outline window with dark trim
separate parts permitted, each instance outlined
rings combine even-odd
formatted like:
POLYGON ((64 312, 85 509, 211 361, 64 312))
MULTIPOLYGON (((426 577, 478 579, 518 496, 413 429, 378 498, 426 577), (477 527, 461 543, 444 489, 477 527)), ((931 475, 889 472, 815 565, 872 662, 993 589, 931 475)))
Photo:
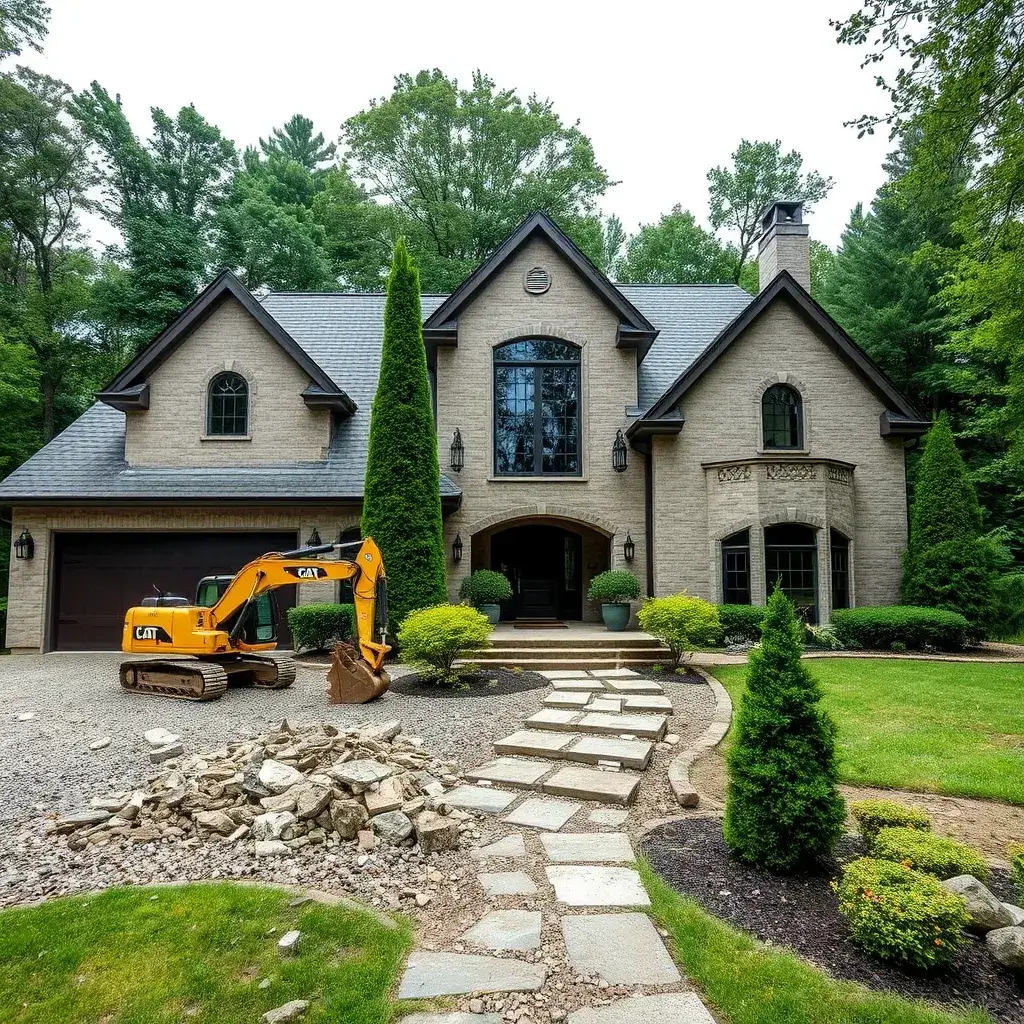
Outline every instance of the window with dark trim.
POLYGON ((764 449, 799 449, 803 447, 803 432, 802 399, 795 389, 787 385, 778 384, 767 389, 762 396, 762 413, 763 445, 764 449))
POLYGON ((771 594, 777 583, 794 604, 798 615, 807 623, 816 623, 818 619, 817 580, 818 574, 816 536, 813 528, 798 524, 783 524, 766 528, 764 532, 764 542, 767 595, 771 594))
POLYGON ((499 346, 494 351, 494 467, 496 475, 580 475, 582 467, 580 437, 580 349, 568 343, 550 339, 522 339, 499 346))
POLYGON ((830 534, 831 583, 832 609, 844 609, 850 607, 849 594, 849 541, 844 535, 833 529, 830 534))
POLYGON ((228 372, 217 375, 209 385, 207 433, 212 436, 246 436, 248 432, 249 391, 246 380, 237 373, 228 372))
POLYGON ((722 577, 723 603, 749 605, 751 600, 749 532, 745 529, 722 540, 722 577))

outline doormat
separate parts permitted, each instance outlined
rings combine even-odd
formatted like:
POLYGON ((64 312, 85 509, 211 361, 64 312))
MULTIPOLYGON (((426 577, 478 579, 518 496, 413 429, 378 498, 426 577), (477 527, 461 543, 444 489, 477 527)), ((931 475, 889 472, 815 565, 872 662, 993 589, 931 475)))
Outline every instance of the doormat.
POLYGON ((514 628, 521 629, 563 629, 568 628, 564 622, 552 620, 518 620, 514 622, 514 628))

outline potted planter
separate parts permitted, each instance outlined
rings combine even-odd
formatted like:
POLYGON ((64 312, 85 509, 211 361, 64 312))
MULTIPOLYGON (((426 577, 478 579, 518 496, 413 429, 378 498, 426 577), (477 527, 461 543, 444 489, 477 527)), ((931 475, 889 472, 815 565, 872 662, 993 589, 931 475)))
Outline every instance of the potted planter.
POLYGON ((474 572, 464 579, 460 587, 460 597, 469 602, 488 618, 492 624, 497 624, 500 618, 500 603, 512 598, 512 590, 509 581, 503 574, 489 569, 482 569, 474 572))
POLYGON ((622 631, 627 628, 630 617, 630 601, 638 599, 640 595, 639 581, 629 570, 609 570, 592 577, 588 591, 588 599, 602 602, 602 617, 605 625, 611 631, 622 631))

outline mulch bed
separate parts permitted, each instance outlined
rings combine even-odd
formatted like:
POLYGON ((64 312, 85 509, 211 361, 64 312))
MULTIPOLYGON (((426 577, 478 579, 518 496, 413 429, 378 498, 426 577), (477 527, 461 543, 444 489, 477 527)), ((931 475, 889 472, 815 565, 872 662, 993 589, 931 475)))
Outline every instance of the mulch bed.
MULTIPOLYGON (((692 898, 706 911, 776 945, 789 947, 834 977, 859 982, 872 989, 893 991, 906 998, 921 998, 953 1008, 980 1006, 999 1022, 1024 1022, 1024 986, 990 958, 982 939, 972 938, 949 970, 926 975, 904 971, 871 958, 849 940, 846 926, 829 883, 838 873, 840 864, 863 854, 862 840, 844 837, 837 848, 837 861, 824 867, 822 874, 779 877, 733 860, 724 843, 720 820, 690 819, 670 822, 651 831, 643 841, 643 852, 661 876, 677 891, 692 898)), ((987 884, 996 896, 1011 903, 1018 897, 1007 872, 995 871, 987 884)))
POLYGON ((456 686, 443 686, 419 673, 406 675, 392 680, 389 691, 410 696, 441 698, 476 698, 519 693, 550 686, 550 682, 538 673, 526 671, 518 672, 502 668, 489 668, 461 674, 459 682, 456 686))

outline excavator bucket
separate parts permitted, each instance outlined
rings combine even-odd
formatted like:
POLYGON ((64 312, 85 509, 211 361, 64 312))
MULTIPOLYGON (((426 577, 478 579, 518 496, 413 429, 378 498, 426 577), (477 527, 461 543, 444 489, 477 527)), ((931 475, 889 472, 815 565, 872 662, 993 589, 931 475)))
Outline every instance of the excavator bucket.
POLYGON ((356 704, 365 703, 382 695, 388 688, 390 681, 387 673, 382 670, 377 673, 372 672, 368 665, 357 655, 355 649, 348 644, 337 643, 332 652, 331 666, 327 675, 329 700, 330 704, 356 704))

